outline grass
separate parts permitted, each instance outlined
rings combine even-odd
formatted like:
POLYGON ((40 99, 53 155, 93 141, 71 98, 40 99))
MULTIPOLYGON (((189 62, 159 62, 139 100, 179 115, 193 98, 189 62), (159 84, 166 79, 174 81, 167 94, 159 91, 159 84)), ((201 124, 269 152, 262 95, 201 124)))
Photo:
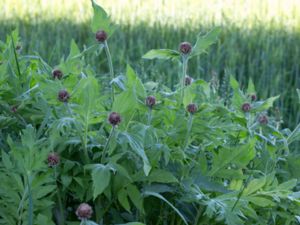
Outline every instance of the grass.
MULTIPOLYGON (((201 0, 180 0, 168 1, 146 0, 142 1, 132 0, 102 0, 98 1, 112 16, 113 21, 118 24, 119 28, 109 42, 114 64, 124 66, 116 69, 117 74, 122 73, 127 62, 137 65, 136 69, 144 80, 153 79, 157 81, 165 80, 172 88, 178 81, 178 67, 172 62, 149 62, 141 59, 141 56, 151 48, 177 48, 179 43, 184 40, 193 42, 195 36, 199 31, 204 33, 215 26, 222 26, 223 30, 218 44, 211 48, 208 53, 192 61, 189 70, 189 75, 195 78, 211 79, 211 74, 216 73, 220 80, 224 79, 226 73, 233 73, 245 87, 249 77, 253 78, 254 82, 257 87, 259 98, 281 94, 280 100, 276 103, 282 114, 287 126, 294 127, 300 120, 300 116, 296 88, 300 86, 300 70, 299 66, 300 52, 300 2, 296 0, 281 1, 277 0, 253 0, 249 1, 235 0, 222 1, 218 0, 207 1, 201 0)), ((94 42, 94 35, 87 26, 92 15, 92 11, 89 0, 77 0, 75 5, 73 1, 43 0, 2 0, 0 4, 1 23, 0 38, 4 39, 11 29, 18 26, 22 37, 23 52, 30 53, 37 51, 54 66, 58 64, 61 57, 68 53, 70 41, 73 37, 81 48, 94 42)), ((102 73, 108 73, 103 52, 100 56, 91 55, 88 59, 102 73)))

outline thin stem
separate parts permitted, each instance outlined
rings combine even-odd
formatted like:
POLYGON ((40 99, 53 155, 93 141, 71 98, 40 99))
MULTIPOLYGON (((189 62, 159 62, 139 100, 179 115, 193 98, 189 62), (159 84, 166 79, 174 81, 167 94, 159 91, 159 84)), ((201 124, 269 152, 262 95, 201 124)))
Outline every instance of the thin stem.
POLYGON ((149 107, 148 112, 148 123, 147 121, 148 127, 151 123, 152 117, 152 109, 153 108, 149 107))
POLYGON ((202 210, 203 212, 201 205, 200 205, 197 211, 196 217, 195 218, 194 225, 198 225, 199 220, 202 214, 202 210))
POLYGON ((180 103, 183 103, 184 90, 185 82, 185 77, 187 72, 187 68, 188 58, 186 56, 182 56, 182 71, 181 84, 181 88, 180 86, 181 92, 180 103))
MULTIPOLYGON (((76 122, 75 125, 76 131, 77 131, 82 143, 83 143, 84 147, 83 145, 84 153, 84 159, 85 163, 89 164, 88 163, 90 162, 90 158, 89 158, 87 146, 86 142, 86 138, 83 138, 81 134, 81 130, 77 127, 76 122)), ((70 116, 71 117, 73 117, 73 113, 68 103, 66 101, 65 105, 70 116)))
POLYGON ((31 188, 31 177, 30 172, 27 176, 27 180, 28 192, 29 210, 28 215, 28 225, 33 225, 33 202, 31 188))
POLYGON ((61 192, 60 194, 59 186, 57 180, 57 169, 55 166, 54 171, 54 176, 57 188, 57 197, 59 206, 60 216, 59 221, 59 225, 64 225, 65 223, 64 213, 64 209, 61 197, 61 192))
POLYGON ((101 162, 103 165, 105 158, 106 152, 108 148, 108 146, 110 142, 110 141, 115 129, 115 126, 113 126, 110 133, 105 145, 105 146, 102 153, 101 162))
POLYGON ((187 131, 185 140, 184 144, 185 142, 184 146, 184 150, 187 148, 188 142, 190 136, 193 120, 193 114, 191 114, 190 113, 188 122, 187 127, 187 131))
MULTIPOLYGON (((109 69, 110 74, 112 81, 115 78, 113 68, 112 60, 110 52, 107 41, 105 40, 104 44, 105 52, 107 57, 109 69)), ((111 87, 112 94, 112 98, 114 101, 114 93, 113 84, 111 87)))

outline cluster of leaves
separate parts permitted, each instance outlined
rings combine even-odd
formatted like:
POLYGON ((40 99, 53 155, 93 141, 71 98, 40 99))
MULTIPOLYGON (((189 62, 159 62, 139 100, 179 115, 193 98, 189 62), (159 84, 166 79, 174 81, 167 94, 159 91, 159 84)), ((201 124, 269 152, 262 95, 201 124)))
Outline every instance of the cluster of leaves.
MULTIPOLYGON (((266 114, 278 96, 265 100, 254 100, 250 98, 255 91, 253 83, 249 81, 249 88, 244 92, 240 90, 238 82, 231 75, 228 82, 230 86, 230 97, 223 98, 215 81, 197 80, 190 84, 173 91, 162 84, 151 82, 143 83, 129 64, 125 73, 110 81, 97 75, 83 56, 99 47, 91 47, 81 52, 73 40, 71 44, 69 57, 62 59, 58 67, 63 73, 61 80, 52 76, 53 68, 38 56, 20 55, 14 46, 19 42, 17 32, 13 32, 7 39, 6 43, 0 43, 0 146, 1 150, 0 177, 2 181, 0 188, 0 224, 70 224, 80 224, 75 212, 80 203, 87 202, 92 206, 94 214, 90 220, 82 220, 81 224, 127 224, 131 225, 152 224, 227 224, 231 225, 250 224, 295 224, 299 219, 299 200, 300 194, 298 185, 300 157, 290 149, 291 144, 300 138, 299 127, 292 131, 280 128, 280 121, 270 115, 267 123, 259 123, 259 118, 266 114), (106 120, 111 111, 120 114, 122 122, 114 127, 106 120), (70 93, 68 101, 59 101, 58 94, 62 89, 70 93), (49 165, 46 158, 55 153, 59 158, 56 165, 49 165), (156 104, 150 107, 144 102, 148 95, 156 96, 156 104), (189 113, 185 108, 192 103, 197 106, 197 112, 189 113), (247 102, 252 107, 246 113, 242 106, 247 102)), ((215 41, 218 33, 217 29, 207 35, 199 37, 189 57, 202 53, 215 41)), ((175 59, 182 65, 181 53, 173 50, 151 50, 143 58, 175 59)), ((94 3, 95 19, 101 19, 110 36, 112 32, 107 14, 94 3)), ((94 18, 92 25, 96 27, 94 18)))

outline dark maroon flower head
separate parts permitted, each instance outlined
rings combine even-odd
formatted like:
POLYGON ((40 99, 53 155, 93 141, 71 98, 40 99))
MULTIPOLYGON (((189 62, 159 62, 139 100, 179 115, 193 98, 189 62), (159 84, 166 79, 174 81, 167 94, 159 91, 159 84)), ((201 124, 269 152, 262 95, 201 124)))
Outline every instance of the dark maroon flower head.
POLYGON ((251 108, 251 105, 248 103, 244 103, 241 108, 244 112, 249 112, 251 108))
POLYGON ((47 162, 48 160, 48 165, 49 167, 53 167, 59 164, 60 159, 58 154, 56 153, 51 153, 48 155, 47 162))
POLYGON ((256 101, 257 100, 257 96, 254 92, 254 94, 251 94, 250 98, 251 96, 251 101, 256 101))
POLYGON ((192 45, 188 42, 182 42, 179 46, 179 51, 183 54, 185 55, 190 53, 192 49, 192 45))
POLYGON ((114 126, 118 125, 121 121, 121 117, 118 113, 114 112, 110 113, 110 114, 108 118, 109 123, 113 126, 114 126))
POLYGON ((261 125, 265 125, 268 124, 268 117, 265 115, 261 115, 260 117, 259 115, 258 121, 261 125))
POLYGON ((15 48, 18 53, 20 53, 22 51, 22 47, 21 43, 18 43, 15 48))
POLYGON ((16 113, 18 108, 16 105, 11 107, 11 111, 12 113, 16 113))
POLYGON ((191 85, 192 81, 193 83, 193 78, 192 78, 189 76, 185 76, 185 86, 191 85))
POLYGON ((102 43, 103 42, 107 40, 107 33, 103 30, 99 30, 98 32, 97 30, 96 36, 96 40, 102 43))
POLYGON ((196 113, 197 111, 197 106, 193 103, 189 104, 187 107, 187 111, 192 114, 196 113))
POLYGON ((54 69, 52 72, 52 75, 53 79, 60 79, 58 80, 62 79, 63 75, 63 72, 62 71, 58 69, 54 69))
POLYGON ((146 105, 151 108, 156 104, 156 98, 153 96, 148 96, 146 99, 146 105))
POLYGON ((69 93, 65 90, 60 90, 58 94, 58 100, 62 102, 68 102, 68 101, 70 97, 69 93))
POLYGON ((76 211, 76 213, 77 217, 81 220, 83 220, 91 218, 93 212, 92 208, 89 204, 85 203, 81 203, 78 207, 76 211))

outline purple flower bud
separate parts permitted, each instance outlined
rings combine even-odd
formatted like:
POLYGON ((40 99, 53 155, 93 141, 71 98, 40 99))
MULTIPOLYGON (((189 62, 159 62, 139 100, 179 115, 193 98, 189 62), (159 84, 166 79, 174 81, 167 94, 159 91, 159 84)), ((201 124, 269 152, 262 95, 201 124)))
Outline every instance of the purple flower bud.
POLYGON ((11 111, 12 113, 16 113, 18 108, 16 105, 11 107, 11 111))
POLYGON ((52 75, 53 79, 59 79, 60 80, 63 76, 63 75, 62 71, 58 69, 54 69, 52 72, 52 75))
POLYGON ((89 204, 85 203, 81 203, 78 207, 76 211, 76 213, 77 217, 81 220, 83 220, 91 218, 93 212, 92 208, 89 204))
POLYGON ((268 117, 265 115, 261 115, 260 117, 259 115, 258 121, 261 125, 265 125, 268 124, 268 117))
POLYGON ((62 102, 68 102, 68 101, 70 97, 69 93, 65 90, 60 90, 58 94, 58 100, 62 102))
POLYGON ((248 103, 244 103, 241 108, 243 110, 241 111, 248 112, 249 112, 251 108, 251 105, 248 103))
POLYGON ((148 96, 146 99, 146 105, 151 108, 156 104, 156 98, 153 96, 148 96))
POLYGON ((47 162, 48 160, 48 165, 49 167, 53 167, 59 164, 60 159, 58 154, 56 153, 51 153, 48 155, 47 162))
POLYGON ((185 86, 191 85, 192 81, 193 83, 193 78, 192 78, 189 76, 185 76, 185 86))
POLYGON ((121 121, 121 117, 118 113, 114 112, 110 113, 110 114, 108 118, 109 123, 113 126, 114 126, 118 125, 121 121))
POLYGON ((97 30, 96 36, 96 40, 102 43, 103 42, 107 40, 107 33, 103 30, 99 30, 98 32, 97 30))
POLYGON ((182 42, 179 46, 179 51, 183 54, 185 55, 190 53, 192 49, 192 45, 188 42, 182 42))
POLYGON ((20 53, 22 51, 22 47, 21 43, 18 43, 15 48, 18 53, 20 53))
POLYGON ((187 111, 192 114, 196 113, 197 111, 197 106, 193 103, 189 104, 187 107, 187 111))
POLYGON ((255 93, 254 93, 250 95, 251 99, 251 101, 256 101, 257 99, 257 97, 255 93))

